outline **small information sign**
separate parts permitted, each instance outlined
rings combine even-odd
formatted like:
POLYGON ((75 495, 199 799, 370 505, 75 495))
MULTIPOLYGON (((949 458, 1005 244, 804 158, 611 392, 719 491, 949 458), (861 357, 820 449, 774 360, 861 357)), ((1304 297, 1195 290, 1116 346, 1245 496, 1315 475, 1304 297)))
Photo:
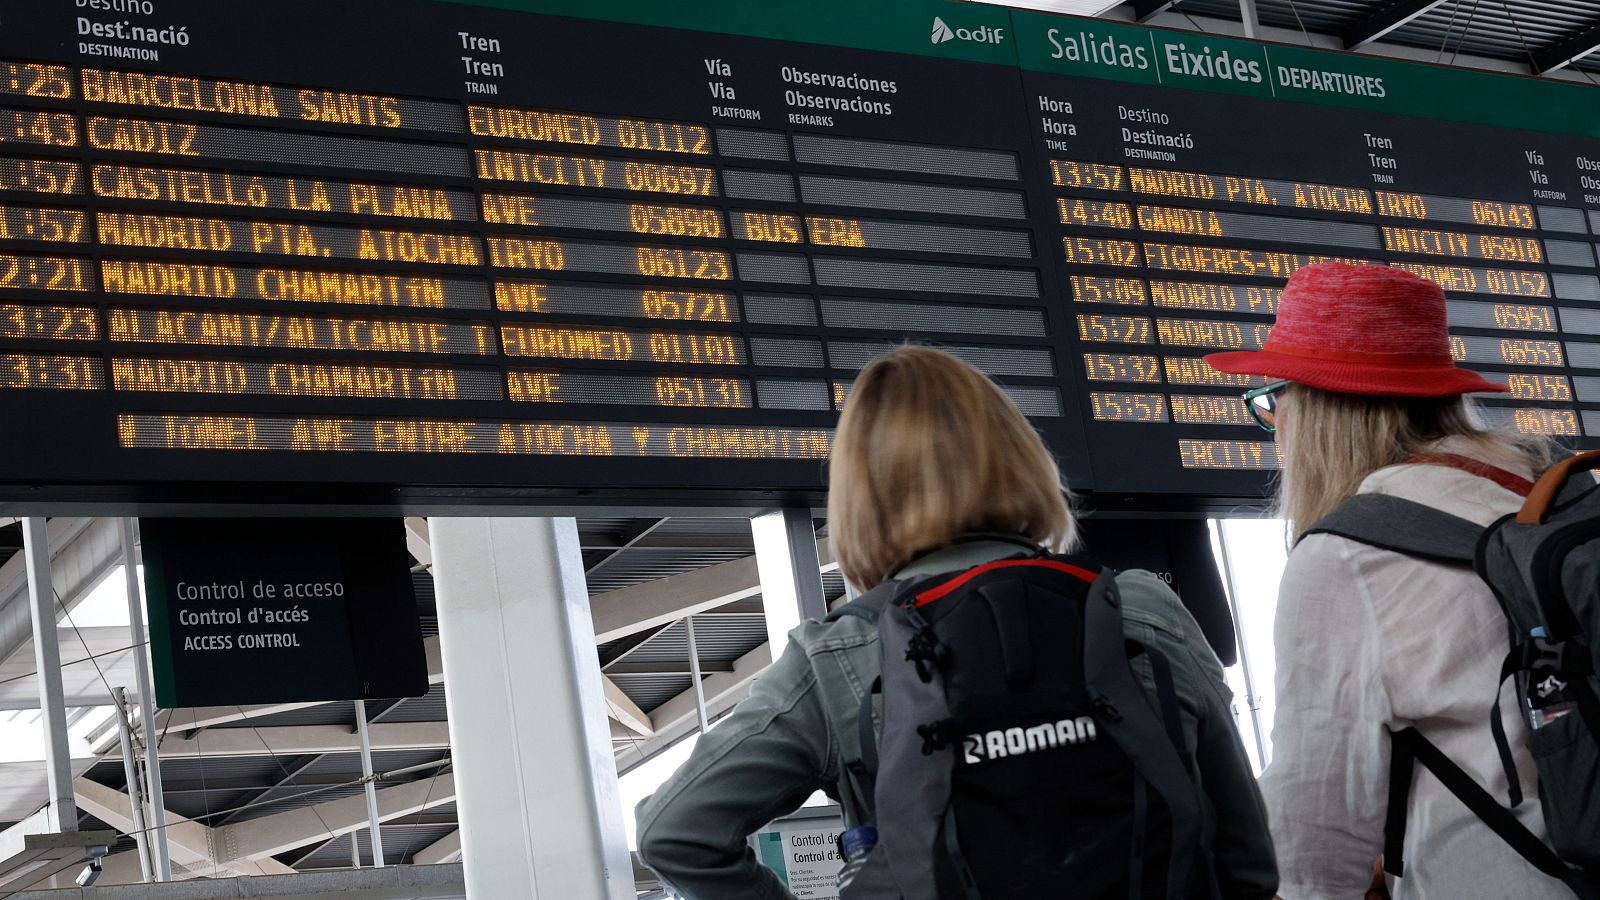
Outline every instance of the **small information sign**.
POLYGON ((158 705, 165 708, 420 696, 428 691, 427 669, 401 519, 146 519, 141 521, 147 597, 158 705))

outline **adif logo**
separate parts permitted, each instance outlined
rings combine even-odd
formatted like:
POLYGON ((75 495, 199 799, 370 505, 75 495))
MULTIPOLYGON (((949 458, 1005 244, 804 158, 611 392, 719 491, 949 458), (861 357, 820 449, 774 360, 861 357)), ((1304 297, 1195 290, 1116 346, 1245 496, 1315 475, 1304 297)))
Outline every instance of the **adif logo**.
POLYGON ((964 741, 964 761, 971 765, 1097 740, 1097 732, 1092 717, 1080 717, 1026 728, 1018 727, 965 736, 964 741))
POLYGON ((975 30, 964 28, 953 29, 940 17, 936 17, 933 22, 931 37, 931 43, 936 45, 959 39, 965 41, 988 44, 1001 44, 1004 40, 1004 29, 981 26, 975 30))

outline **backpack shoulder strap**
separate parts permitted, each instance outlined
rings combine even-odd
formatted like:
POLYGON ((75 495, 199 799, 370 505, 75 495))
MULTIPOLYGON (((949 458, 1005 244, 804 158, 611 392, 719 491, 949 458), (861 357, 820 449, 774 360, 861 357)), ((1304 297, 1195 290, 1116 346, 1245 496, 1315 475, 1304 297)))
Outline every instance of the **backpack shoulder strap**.
MULTIPOLYGON (((1084 607, 1083 655, 1085 683, 1097 712, 1096 725, 1108 732, 1134 766, 1137 774, 1161 795, 1171 815, 1171 856, 1166 897, 1184 897, 1188 877, 1200 853, 1210 843, 1205 833, 1204 798, 1180 755, 1182 744, 1173 746, 1169 720, 1159 718, 1130 667, 1120 598, 1113 570, 1104 569, 1091 586, 1084 607)), ((1159 688, 1160 664, 1153 662, 1156 667, 1159 688)))
POLYGON ((1330 534, 1411 556, 1450 564, 1473 565, 1477 544, 1485 529, 1475 523, 1417 502, 1382 494, 1358 494, 1306 530, 1306 534, 1330 534))
POLYGON ((887 581, 860 595, 854 600, 830 612, 823 621, 835 621, 847 617, 856 617, 873 624, 877 623, 883 611, 896 594, 900 585, 893 581, 887 581))
POLYGON ((1407 809, 1415 765, 1419 763, 1430 772, 1488 828, 1539 871, 1568 885, 1582 898, 1593 897, 1597 886, 1583 870, 1570 868, 1551 849, 1481 787, 1472 777, 1413 727, 1392 733, 1391 775, 1385 833, 1384 868, 1391 874, 1404 878, 1403 851, 1407 821, 1407 809))

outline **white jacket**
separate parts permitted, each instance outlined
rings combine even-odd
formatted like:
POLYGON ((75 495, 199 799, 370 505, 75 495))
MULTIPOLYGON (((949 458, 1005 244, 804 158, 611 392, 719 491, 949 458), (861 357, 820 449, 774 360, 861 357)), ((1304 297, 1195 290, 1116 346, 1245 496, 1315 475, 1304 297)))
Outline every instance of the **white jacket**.
MULTIPOLYGON (((1382 849, 1390 757, 1389 733, 1413 725, 1505 805, 1508 787, 1487 720, 1508 646, 1507 622, 1490 590, 1471 571, 1424 562, 1330 535, 1312 535, 1292 551, 1282 581, 1275 625, 1277 711, 1273 731, 1274 757, 1261 782, 1281 867, 1280 895, 1287 900, 1360 900, 1382 849)), ((1403 879, 1390 879, 1396 900, 1571 899, 1571 891, 1533 868, 1483 824, 1419 764, 1411 794, 1403 879)), ((1523 498, 1487 479, 1441 465, 1400 465, 1377 471, 1364 481, 1359 491, 1407 498, 1485 525, 1519 508, 1523 498)), ((1515 811, 1520 821, 1541 838, 1545 834, 1521 704, 1508 684, 1501 710, 1527 800, 1515 811)), ((1437 449, 1471 456, 1470 449, 1448 440, 1437 449)))

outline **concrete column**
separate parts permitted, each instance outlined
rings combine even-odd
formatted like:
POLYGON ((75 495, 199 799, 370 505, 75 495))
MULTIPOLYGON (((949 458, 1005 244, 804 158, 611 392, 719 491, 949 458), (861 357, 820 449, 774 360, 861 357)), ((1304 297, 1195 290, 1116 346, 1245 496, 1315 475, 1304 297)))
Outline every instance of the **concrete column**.
POLYGON ((635 891, 577 530, 575 519, 432 518, 430 526, 467 895, 474 897, 516 897, 531 900, 633 900, 635 891))
POLYGON ((28 517, 23 519, 25 565, 30 593, 32 626, 42 722, 45 732, 46 771, 49 797, 46 815, 48 830, 54 832, 77 831, 78 814, 72 780, 56 615, 57 603, 53 584, 47 522, 44 517, 28 517))
POLYGON ((786 508, 762 513, 752 518, 751 524, 769 640, 773 658, 780 656, 787 644, 787 633, 805 619, 826 617, 827 611, 814 529, 809 509, 786 508))

